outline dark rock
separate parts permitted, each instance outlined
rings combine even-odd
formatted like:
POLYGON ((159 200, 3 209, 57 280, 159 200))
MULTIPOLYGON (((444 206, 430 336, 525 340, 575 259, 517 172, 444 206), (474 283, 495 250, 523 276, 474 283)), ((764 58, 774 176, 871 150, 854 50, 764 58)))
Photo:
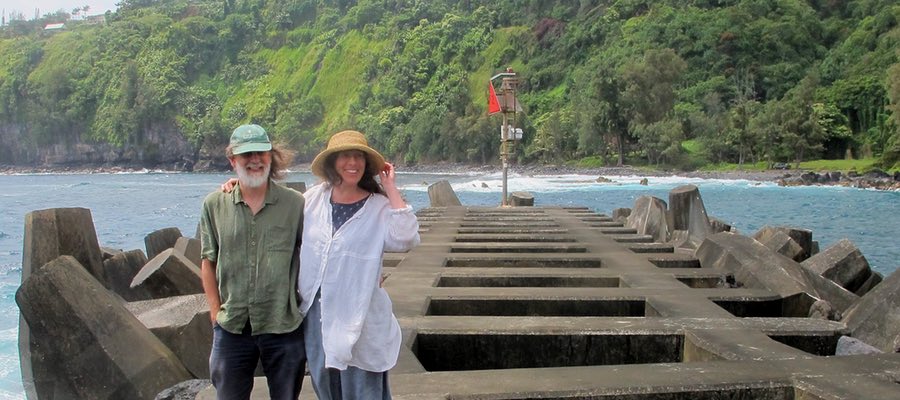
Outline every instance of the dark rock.
POLYGON ((603 176, 599 176, 595 181, 598 183, 609 183, 613 182, 613 181, 603 176))
POLYGON ((877 348, 870 345, 856 338, 848 336, 841 336, 838 340, 835 353, 836 356, 841 356, 865 354, 879 354, 883 352, 877 348))
POLYGON ((870 170, 863 175, 864 178, 871 179, 885 179, 892 178, 891 175, 887 174, 887 173, 880 169, 875 168, 870 170))
POLYGON ((38 393, 53 393, 44 398, 117 399, 153 399, 161 390, 192 377, 175 355, 148 330, 107 290, 70 256, 62 256, 45 265, 23 282, 16 294, 16 301, 35 338, 45 347, 42 356, 46 357, 42 365, 55 380, 50 382, 35 382, 40 385, 52 385, 37 388, 38 393))
POLYGON ((834 171, 830 173, 831 179, 832 182, 836 182, 840 181, 843 177, 841 172, 839 171, 834 171))
POLYGON ((710 234, 724 232, 731 232, 733 227, 728 223, 719 219, 714 217, 709 217, 710 225, 710 230, 711 230, 710 234))
POLYGON ((178 238, 183 237, 179 229, 175 227, 169 227, 152 232, 145 237, 145 244, 146 254, 149 259, 152 259, 165 250, 174 247, 175 244, 178 238))
POLYGON ((646 178, 642 178, 639 183, 641 184, 639 185, 643 185, 645 186, 649 185, 649 180, 646 178))
POLYGON ((835 310, 834 308, 828 301, 819 299, 815 301, 811 306, 809 312, 808 317, 813 318, 825 320, 838 321, 841 319, 841 315, 839 311, 835 310))
POLYGON ((803 184, 809 185, 814 184, 819 182, 819 177, 817 173, 813 172, 806 172, 801 175, 800 178, 802 180, 803 184))

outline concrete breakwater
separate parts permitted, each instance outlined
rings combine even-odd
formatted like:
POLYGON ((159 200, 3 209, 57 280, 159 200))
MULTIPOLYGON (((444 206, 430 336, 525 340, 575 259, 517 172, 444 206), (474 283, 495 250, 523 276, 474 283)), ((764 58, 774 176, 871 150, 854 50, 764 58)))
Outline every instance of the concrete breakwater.
MULTIPOLYGON (((423 243, 410 253, 386 255, 384 280, 405 335, 399 364, 391 371, 391 387, 396 399, 887 399, 900 398, 900 353, 900 276, 896 272, 881 282, 850 243, 840 243, 818 252, 810 231, 779 227, 764 228, 751 237, 728 232, 727 225, 709 219, 695 187, 673 189, 669 199, 640 198, 630 210, 618 209, 609 217, 584 208, 536 207, 492 208, 456 206, 426 208, 418 212, 423 243)), ((206 305, 198 288, 199 243, 174 229, 162 229, 146 237, 146 252, 102 249, 97 242, 89 209, 50 209, 26 215, 22 286, 16 296, 26 323, 20 324, 22 368, 30 398, 153 398, 159 392, 182 381, 190 381, 197 398, 215 398, 203 380, 210 335, 206 305)), ((268 398, 261 377, 253 398, 268 398)), ((302 398, 315 398, 307 382, 302 398)))

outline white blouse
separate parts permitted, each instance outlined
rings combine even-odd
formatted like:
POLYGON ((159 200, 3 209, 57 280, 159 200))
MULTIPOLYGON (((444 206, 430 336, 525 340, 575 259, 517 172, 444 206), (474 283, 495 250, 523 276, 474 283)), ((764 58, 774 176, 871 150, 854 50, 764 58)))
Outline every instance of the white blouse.
POLYGON ((321 183, 304 192, 305 199, 303 232, 300 256, 300 272, 298 284, 302 301, 300 309, 305 316, 317 291, 321 290, 322 332, 326 367, 343 370, 350 366, 373 372, 387 371, 395 365, 399 354, 401 335, 399 324, 392 312, 392 304, 386 291, 379 286, 382 272, 382 252, 405 252, 419 244, 418 221, 411 207, 392 209, 386 196, 376 194, 370 196, 361 209, 341 226, 333 235, 330 198, 332 189, 331 184, 321 183))

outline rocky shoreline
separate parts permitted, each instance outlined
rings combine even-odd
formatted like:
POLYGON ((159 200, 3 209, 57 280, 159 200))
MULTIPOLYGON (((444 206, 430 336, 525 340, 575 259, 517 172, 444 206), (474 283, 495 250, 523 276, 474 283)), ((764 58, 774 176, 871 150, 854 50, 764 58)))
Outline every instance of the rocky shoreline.
MULTIPOLYGON (((761 182, 774 182, 781 186, 841 186, 880 190, 900 190, 900 170, 892 175, 876 169, 861 175, 851 171, 847 172, 835 171, 773 170, 684 171, 655 170, 628 166, 617 167, 584 168, 562 165, 518 165, 510 167, 509 172, 513 174, 540 175, 575 174, 601 177, 610 176, 669 177, 677 176, 702 179, 745 180, 761 182)), ((0 165, 0 175, 43 174, 141 173, 179 173, 183 172, 208 173, 229 172, 224 169, 210 169, 189 171, 164 168, 149 168, 141 166, 78 165, 74 166, 24 166, 0 165)), ((500 172, 499 165, 474 165, 454 163, 434 163, 425 165, 408 165, 397 168, 400 173, 440 173, 459 174, 500 172)), ((299 172, 309 172, 309 163, 293 165, 289 170, 299 172)))

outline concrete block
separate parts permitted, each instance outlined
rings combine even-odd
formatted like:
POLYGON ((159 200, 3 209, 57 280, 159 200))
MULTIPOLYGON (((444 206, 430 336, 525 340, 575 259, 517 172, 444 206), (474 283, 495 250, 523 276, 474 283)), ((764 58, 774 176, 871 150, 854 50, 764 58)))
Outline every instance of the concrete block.
POLYGON ((851 308, 845 312, 842 321, 847 324, 852 336, 861 340, 887 353, 892 353, 900 351, 900 274, 896 271, 862 297, 851 308))
POLYGON ((723 232, 731 232, 733 227, 728 223, 719 219, 714 217, 709 217, 710 227, 710 234, 718 233, 723 232))
POLYGON ((876 271, 872 271, 872 272, 868 279, 859 287, 855 293, 859 296, 863 296, 883 281, 883 276, 876 271))
POLYGON ((150 293, 153 298, 160 298, 174 296, 203 293, 199 267, 183 256, 172 249, 167 249, 149 261, 135 276, 130 285, 131 288, 141 288, 150 293))
POLYGON ((142 250, 138 249, 125 252, 119 253, 108 259, 103 262, 106 276, 109 282, 109 289, 121 297, 126 301, 135 301, 151 299, 152 295, 143 288, 131 288, 131 282, 135 276, 148 261, 142 250))
MULTIPOLYGON (((102 284, 106 286, 106 280, 103 272, 102 257, 90 210, 85 208, 55 208, 33 211, 25 215, 22 269, 21 277, 23 282, 49 262, 63 255, 68 255, 76 258, 78 268, 84 268, 102 284)), ((53 371, 47 367, 53 362, 44 354, 47 347, 31 336, 29 327, 20 315, 19 331, 19 356, 23 382, 27 397, 33 399, 38 398, 42 399, 53 398, 54 392, 73 393, 70 389, 64 387, 64 382, 49 374, 53 371)))
POLYGON ((856 293, 872 274, 870 267, 866 259, 856 246, 850 240, 842 239, 824 251, 809 258, 801 263, 806 268, 835 282, 850 291, 856 293))
POLYGON ((621 222, 625 222, 630 214, 632 210, 629 208, 617 208, 612 211, 612 217, 614 221, 621 222))
POLYGON ((531 193, 527 192, 517 191, 518 192, 513 192, 509 195, 508 204, 513 207, 530 207, 534 206, 534 197, 531 193))
POLYGON ((85 208, 56 208, 29 212, 25 217, 24 248, 23 254, 22 277, 23 281, 40 267, 62 255, 70 255, 102 284, 106 284, 102 264, 102 256, 93 223, 90 210, 85 208))
POLYGON ((631 213, 626 220, 626 227, 636 229, 637 234, 653 236, 655 242, 663 243, 668 241, 670 229, 667 220, 667 205, 663 200, 650 196, 641 196, 636 199, 631 213))
POLYGON ((672 189, 669 193, 669 200, 668 204, 671 217, 671 230, 685 230, 690 231, 692 235, 698 235, 702 240, 709 231, 709 219, 698 187, 694 185, 683 185, 672 189))
POLYGON ((176 252, 184 256, 197 266, 201 266, 201 241, 198 239, 186 237, 179 237, 177 240, 173 248, 176 252))
POLYGON ((175 227, 169 227, 152 232, 145 237, 145 244, 146 254, 149 259, 152 259, 165 250, 174 247, 175 244, 178 238, 183 237, 179 229, 175 227))
POLYGON ((461 206, 461 203, 448 180, 442 180, 433 184, 428 187, 428 193, 431 207, 461 206))
POLYGON ((297 191, 301 193, 305 192, 306 190, 306 183, 304 182, 284 182, 283 185, 289 188, 297 191))
POLYGON ((752 238, 732 233, 718 233, 708 237, 695 252, 695 256, 700 260, 701 266, 721 269, 734 274, 736 281, 747 287, 766 288, 786 298, 799 293, 805 293, 812 297, 808 305, 797 302, 798 309, 792 311, 789 315, 807 315, 809 308, 815 299, 827 300, 837 310, 842 312, 849 308, 858 297, 833 282, 807 270, 795 261, 773 251, 752 238))
POLYGON ((766 235, 771 234, 772 231, 781 231, 789 236, 800 245, 803 250, 798 257, 800 261, 807 259, 813 252, 813 248, 812 231, 805 229, 789 227, 779 227, 763 226, 754 236, 755 239, 759 240, 760 235, 766 235))
POLYGON ((41 356, 46 357, 43 364, 55 381, 38 383, 53 385, 45 391, 52 398, 113 399, 152 399, 162 390, 190 378, 190 374, 172 352, 148 330, 107 290, 81 267, 77 260, 69 256, 62 256, 44 266, 25 280, 16 293, 16 301, 34 336, 43 347, 41 356))
POLYGON ((756 239, 758 241, 770 249, 780 254, 799 262, 804 252, 800 245, 784 232, 776 230, 772 230, 767 232, 767 233, 756 239))
POLYGON ((204 294, 198 294, 127 303, 125 307, 131 312, 160 340, 177 356, 192 375, 196 378, 209 378, 209 359, 213 335, 209 312, 209 307, 204 294))

